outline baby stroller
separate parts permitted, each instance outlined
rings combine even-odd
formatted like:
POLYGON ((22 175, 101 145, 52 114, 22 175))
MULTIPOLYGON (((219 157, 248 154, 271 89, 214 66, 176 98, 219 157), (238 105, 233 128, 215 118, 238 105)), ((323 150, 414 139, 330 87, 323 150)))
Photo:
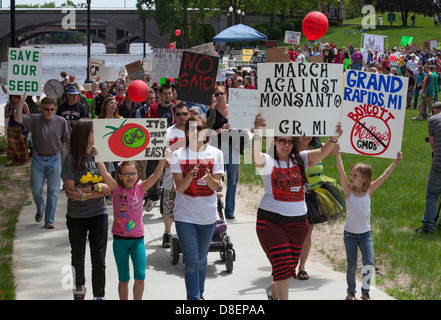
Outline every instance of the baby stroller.
MULTIPOLYGON (((224 211, 224 207, 222 199, 222 193, 218 190, 218 204, 217 202, 219 219, 217 221, 217 225, 214 233, 210 243, 209 252, 219 252, 221 260, 225 263, 227 273, 231 273, 233 270, 233 263, 236 259, 236 255, 230 238, 228 234, 227 227, 225 220, 224 211)), ((176 265, 179 261, 179 256, 182 251, 180 247, 179 240, 176 236, 172 236, 170 247, 170 260, 173 265, 176 265)))

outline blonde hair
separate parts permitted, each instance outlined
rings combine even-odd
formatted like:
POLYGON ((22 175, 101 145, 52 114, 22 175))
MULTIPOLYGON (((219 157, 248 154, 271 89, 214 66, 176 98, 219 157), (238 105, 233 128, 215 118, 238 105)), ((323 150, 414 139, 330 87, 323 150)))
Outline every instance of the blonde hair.
POLYGON ((364 179, 365 177, 365 181, 362 188, 363 191, 368 191, 370 188, 372 181, 372 167, 366 164, 362 163, 357 163, 351 167, 351 170, 354 169, 358 171, 361 174, 364 179))

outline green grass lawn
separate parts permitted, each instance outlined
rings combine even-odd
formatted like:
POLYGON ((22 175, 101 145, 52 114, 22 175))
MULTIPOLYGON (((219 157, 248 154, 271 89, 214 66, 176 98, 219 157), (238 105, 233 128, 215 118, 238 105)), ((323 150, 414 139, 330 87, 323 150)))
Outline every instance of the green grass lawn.
MULTIPOLYGON (((387 21, 387 13, 381 15, 383 19, 383 26, 376 26, 376 29, 367 29, 364 33, 371 34, 384 35, 388 36, 387 43, 389 49, 395 46, 399 47, 402 36, 413 36, 413 43, 421 47, 424 41, 436 39, 441 43, 441 28, 435 28, 433 24, 433 17, 425 17, 421 15, 416 15, 416 28, 410 27, 411 23, 409 15, 408 24, 410 26, 404 27, 401 26, 400 14, 396 12, 396 22, 391 26, 387 21)), ((361 35, 359 31, 361 27, 362 18, 355 18, 357 19, 345 20, 342 26, 331 26, 321 40, 323 42, 329 42, 331 41, 339 47, 346 46, 346 48, 350 42, 354 46, 362 46, 361 41, 361 35), (347 30, 356 32, 354 34, 346 34, 347 30)), ((301 41, 301 46, 309 41, 302 34, 301 41)), ((279 46, 284 46, 283 39, 279 42, 279 46)))
MULTIPOLYGON (((372 234, 376 264, 381 263, 384 267, 381 275, 377 274, 376 279, 377 283, 398 279, 406 279, 405 287, 395 286, 386 291, 397 299, 439 299, 441 295, 441 269, 438 264, 441 259, 441 231, 437 230, 432 234, 416 234, 415 229, 420 227, 425 204, 425 193, 427 180, 431 162, 431 153, 430 146, 424 139, 428 134, 427 121, 413 121, 409 119, 417 114, 417 110, 408 109, 406 113, 403 142, 402 146, 403 158, 391 176, 372 196, 371 213, 372 234)), ((387 159, 346 154, 341 154, 347 173, 352 165, 358 162, 363 162, 373 166, 375 180, 390 164, 392 160, 387 159)), ((262 185, 260 176, 254 175, 254 167, 250 164, 242 164, 240 171, 240 183, 262 185)), ((329 157, 324 160, 325 175, 338 180, 338 174, 335 162, 335 157, 329 157)))

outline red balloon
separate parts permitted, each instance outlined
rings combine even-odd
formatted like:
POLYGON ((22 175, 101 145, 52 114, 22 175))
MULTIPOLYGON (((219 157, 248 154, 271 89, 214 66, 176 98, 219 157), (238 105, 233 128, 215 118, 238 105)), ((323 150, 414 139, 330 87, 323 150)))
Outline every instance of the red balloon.
POLYGON ((130 84, 127 90, 130 99, 135 102, 141 102, 145 101, 149 93, 149 89, 147 83, 141 80, 136 80, 131 83, 130 84))
POLYGON ((174 44, 172 43, 170 43, 169 48, 172 49, 174 48, 174 44))
POLYGON ((177 29, 175 32, 176 37, 177 36, 180 36, 181 34, 181 30, 177 29))
POLYGON ((311 41, 319 39, 323 37, 326 33, 329 25, 327 17, 323 13, 316 11, 314 11, 305 16, 302 25, 303 32, 306 38, 311 41))
POLYGON ((389 58, 389 59, 391 62, 395 62, 397 59, 397 57, 393 54, 391 54, 389 58))

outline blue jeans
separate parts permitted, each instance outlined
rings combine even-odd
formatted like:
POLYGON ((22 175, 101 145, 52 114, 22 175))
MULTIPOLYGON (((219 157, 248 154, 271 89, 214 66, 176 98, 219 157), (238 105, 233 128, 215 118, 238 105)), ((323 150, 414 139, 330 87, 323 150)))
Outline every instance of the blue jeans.
POLYGON ((348 287, 346 291, 356 293, 356 282, 357 260, 357 251, 359 246, 362 257, 363 269, 363 279, 361 291, 367 293, 370 289, 370 280, 373 275, 374 270, 373 255, 373 248, 370 231, 366 232, 367 233, 356 234, 344 231, 344 242, 346 251, 347 263, 347 267, 346 278, 348 287))
POLYGON ((185 283, 187 294, 187 300, 199 300, 204 291, 204 286, 207 270, 207 257, 210 245, 211 239, 214 233, 216 223, 209 225, 200 225, 176 221, 175 224, 181 248, 185 262, 185 283))
MULTIPOLYGON (((431 232, 433 232, 435 228, 437 212, 437 203, 439 198, 441 194, 441 168, 435 168, 432 166, 430 170, 427 185, 426 198, 426 202, 425 209, 422 221, 424 230, 431 232)), ((441 228, 441 225, 438 221, 438 227, 441 228)))
POLYGON ((237 151, 233 150, 232 145, 227 146, 221 148, 224 156, 225 167, 227 175, 227 182, 226 180, 227 189, 225 201, 225 215, 234 217, 235 203, 236 192, 238 181, 239 171, 240 153, 237 151))
POLYGON ((44 220, 47 223, 53 223, 57 205, 61 179, 61 157, 59 152, 57 155, 47 157, 43 157, 36 154, 33 155, 31 166, 31 174, 30 187, 32 191, 33 199, 37 208, 37 213, 41 214, 45 211, 44 220), (46 205, 43 194, 43 189, 46 178, 47 180, 47 198, 46 205))

